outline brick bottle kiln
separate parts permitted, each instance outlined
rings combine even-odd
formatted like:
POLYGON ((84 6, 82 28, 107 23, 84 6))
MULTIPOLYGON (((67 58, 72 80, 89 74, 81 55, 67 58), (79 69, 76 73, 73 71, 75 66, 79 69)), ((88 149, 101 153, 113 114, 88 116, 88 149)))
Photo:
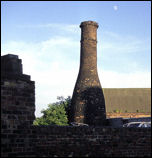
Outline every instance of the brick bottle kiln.
POLYGON ((84 21, 86 22, 82 22, 80 26, 81 30, 81 50, 80 63, 80 67, 78 77, 75 86, 72 98, 71 104, 71 108, 70 121, 72 122, 85 123, 91 125, 103 125, 106 118, 105 107, 105 102, 103 93, 99 79, 97 69, 97 31, 98 25, 96 22, 92 21, 84 21))

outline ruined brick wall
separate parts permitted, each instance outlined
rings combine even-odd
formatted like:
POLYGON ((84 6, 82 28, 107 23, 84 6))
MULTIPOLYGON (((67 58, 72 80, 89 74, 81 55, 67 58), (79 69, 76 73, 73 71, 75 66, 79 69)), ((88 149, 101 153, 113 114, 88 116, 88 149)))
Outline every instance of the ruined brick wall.
POLYGON ((10 54, 6 55, 1 57, 1 121, 2 129, 12 130, 18 128, 18 126, 28 126, 32 124, 35 117, 34 113, 35 111, 35 86, 34 81, 31 81, 29 76, 22 73, 22 68, 21 59, 18 59, 18 56, 10 54))
POLYGON ((129 157, 133 156, 140 157, 149 156, 150 158, 151 152, 151 128, 124 128, 100 127, 95 127, 91 126, 87 127, 58 126, 33 126, 32 123, 35 117, 34 115, 35 107, 35 89, 34 82, 30 80, 30 76, 22 74, 22 67, 21 60, 15 55, 7 55, 2 57, 1 58, 1 99, 1 156, 4 157, 55 157, 60 156, 69 157, 73 156, 74 157, 113 157, 111 156, 120 157, 129 157))

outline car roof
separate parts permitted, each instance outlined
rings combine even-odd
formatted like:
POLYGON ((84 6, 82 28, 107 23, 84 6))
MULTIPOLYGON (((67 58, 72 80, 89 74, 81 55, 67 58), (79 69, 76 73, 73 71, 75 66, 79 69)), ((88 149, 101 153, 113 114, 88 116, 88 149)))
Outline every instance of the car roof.
POLYGON ((130 122, 125 124, 142 124, 140 123, 144 124, 142 123, 148 123, 146 122, 130 122))
POLYGON ((148 124, 146 123, 151 124, 151 122, 129 122, 125 124, 138 124, 143 123, 141 124, 145 123, 148 124))

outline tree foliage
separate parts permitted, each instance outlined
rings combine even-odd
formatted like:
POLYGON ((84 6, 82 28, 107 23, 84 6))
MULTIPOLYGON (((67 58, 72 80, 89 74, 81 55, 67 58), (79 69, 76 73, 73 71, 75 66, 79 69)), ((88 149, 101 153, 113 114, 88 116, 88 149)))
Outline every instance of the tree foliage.
POLYGON ((41 111, 42 114, 44 114, 40 117, 36 118, 36 119, 33 124, 36 125, 61 125, 65 126, 63 125, 68 125, 68 112, 70 107, 71 99, 70 97, 65 98, 61 96, 62 97, 57 97, 57 98, 59 101, 55 103, 48 104, 48 108, 44 110, 41 111))

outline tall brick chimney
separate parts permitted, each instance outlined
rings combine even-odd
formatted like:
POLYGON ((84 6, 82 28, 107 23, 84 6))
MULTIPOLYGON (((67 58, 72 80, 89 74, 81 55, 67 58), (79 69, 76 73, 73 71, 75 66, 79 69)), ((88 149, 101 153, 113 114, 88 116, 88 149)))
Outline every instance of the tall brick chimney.
POLYGON ((75 86, 72 98, 71 105, 70 122, 85 123, 91 125, 103 125, 105 121, 106 117, 105 110, 105 102, 103 93, 99 79, 97 71, 97 31, 98 25, 96 22, 92 21, 85 21, 80 24, 81 31, 81 50, 80 63, 80 67, 78 77, 75 86))

